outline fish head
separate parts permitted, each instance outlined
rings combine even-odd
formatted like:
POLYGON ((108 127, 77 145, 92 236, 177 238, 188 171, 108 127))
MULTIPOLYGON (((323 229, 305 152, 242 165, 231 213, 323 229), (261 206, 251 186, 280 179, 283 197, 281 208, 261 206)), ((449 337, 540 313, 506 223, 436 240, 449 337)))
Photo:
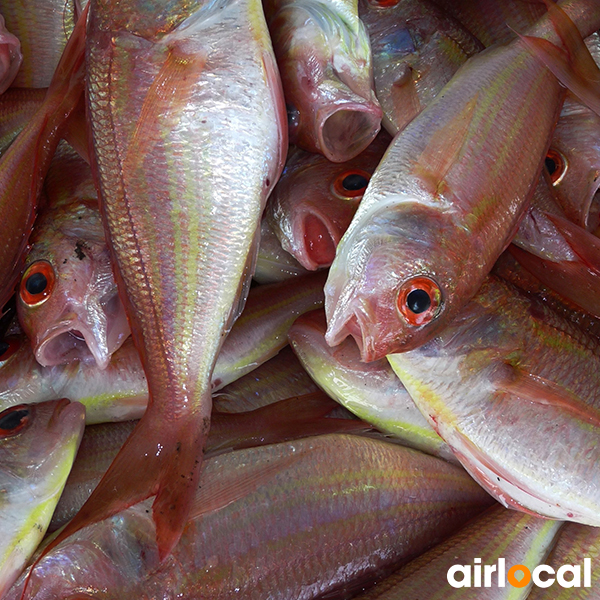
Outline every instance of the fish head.
POLYGON ((373 144, 357 157, 343 163, 334 163, 321 156, 299 150, 294 156, 293 165, 285 171, 274 190, 268 204, 266 215, 273 230, 277 235, 284 249, 295 257, 304 268, 311 270, 330 266, 333 261, 338 243, 348 227, 358 207, 372 175, 391 139, 383 131, 373 144))
POLYGON ((344 242, 345 251, 338 254, 331 268, 325 290, 325 304, 328 320, 327 343, 335 346, 350 334, 355 339, 361 351, 362 360, 368 362, 382 358, 391 353, 402 352, 418 347, 442 330, 451 315, 448 309, 453 298, 460 293, 466 278, 462 276, 465 258, 460 238, 453 230, 455 240, 450 245, 452 224, 442 211, 408 202, 399 203, 391 201, 384 206, 378 204, 355 220, 346 234, 349 243, 344 242))
POLYGON ((4 593, 9 585, 13 582, 43 537, 70 471, 83 433, 85 421, 85 409, 82 404, 63 399, 36 404, 19 404, 0 412, 0 504, 2 517, 0 521, 0 592, 4 593))
POLYGON ((52 224, 44 220, 41 231, 36 237, 20 284, 18 298, 18 314, 22 327, 30 339, 38 362, 45 367, 74 361, 95 362, 102 369, 107 367, 111 356, 123 343, 130 332, 125 310, 119 298, 112 270, 109 253, 102 230, 96 228, 99 215, 94 214, 82 203, 69 217, 55 219, 52 224), (79 218, 83 224, 78 226, 79 218))
POLYGON ((288 105, 288 121, 290 141, 309 151, 321 153, 333 162, 342 162, 356 156, 366 148, 376 136, 381 126, 382 111, 372 88, 372 66, 368 35, 360 20, 347 13, 341 15, 322 3, 305 2, 286 5, 276 13, 269 25, 274 37, 274 45, 288 105))

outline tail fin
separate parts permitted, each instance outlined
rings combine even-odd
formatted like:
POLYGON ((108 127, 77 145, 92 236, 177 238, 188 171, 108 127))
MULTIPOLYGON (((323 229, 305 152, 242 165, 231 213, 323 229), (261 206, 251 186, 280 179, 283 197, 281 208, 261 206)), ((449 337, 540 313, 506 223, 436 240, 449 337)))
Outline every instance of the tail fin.
POLYGON ((545 0, 549 15, 565 48, 559 47, 549 41, 544 39, 517 34, 528 47, 544 64, 562 84, 582 101, 587 106, 596 113, 600 115, 600 71, 584 42, 582 37, 576 25, 560 7, 549 0, 545 0))

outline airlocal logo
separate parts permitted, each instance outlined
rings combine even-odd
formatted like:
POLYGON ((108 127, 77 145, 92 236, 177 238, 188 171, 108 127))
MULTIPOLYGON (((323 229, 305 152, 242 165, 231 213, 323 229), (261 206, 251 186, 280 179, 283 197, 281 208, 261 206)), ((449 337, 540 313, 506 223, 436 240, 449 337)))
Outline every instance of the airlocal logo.
MULTIPOLYGON (((497 564, 489 565, 481 565, 481 558, 474 558, 474 565, 454 565, 448 570, 447 577, 448 582, 453 588, 474 587, 492 587, 492 579, 494 574, 498 587, 506 587, 506 583, 517 588, 525 588, 531 581, 540 588, 548 588, 555 583, 564 588, 581 587, 581 565, 563 565, 556 571, 550 566, 542 564, 534 568, 533 573, 526 565, 515 565, 506 570, 505 558, 499 558, 497 564)), ((583 573, 583 587, 591 587, 591 558, 584 558, 583 573)))

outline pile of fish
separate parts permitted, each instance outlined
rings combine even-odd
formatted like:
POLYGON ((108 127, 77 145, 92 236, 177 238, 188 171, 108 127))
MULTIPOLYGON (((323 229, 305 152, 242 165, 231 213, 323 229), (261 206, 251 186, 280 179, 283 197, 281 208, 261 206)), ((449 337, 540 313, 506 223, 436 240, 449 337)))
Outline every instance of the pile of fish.
POLYGON ((0 0, 0 427, 0 599, 309 599, 558 598, 600 597, 600 70, 600 0, 263 0, 91 0, 84 2, 0 0), (537 578, 540 565, 557 580, 537 578))

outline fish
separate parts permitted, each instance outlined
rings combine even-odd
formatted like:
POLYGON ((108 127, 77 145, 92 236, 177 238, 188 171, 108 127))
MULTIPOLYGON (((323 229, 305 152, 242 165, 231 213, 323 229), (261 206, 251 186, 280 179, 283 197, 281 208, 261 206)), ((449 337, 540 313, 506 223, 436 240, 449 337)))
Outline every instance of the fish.
POLYGON ((33 89, 21 88, 8 88, 0 97, 0 156, 2 155, 35 114, 42 104, 47 92, 46 88, 33 89))
MULTIPOLYGON (((288 398, 259 409, 239 413, 223 414, 213 411, 211 427, 206 448, 205 459, 233 450, 258 446, 329 433, 368 432, 369 426, 363 422, 344 419, 325 418, 338 404, 320 392, 308 396, 288 398)), ((52 532, 67 523, 83 505, 136 425, 136 420, 117 423, 107 423, 87 427, 74 463, 55 511, 49 528, 52 532)))
MULTIPOLYGON (((454 535, 409 563, 365 593, 357 596, 355 600, 407 600, 421 597, 425 588, 429 599, 444 597, 448 600, 475 600, 483 597, 487 600, 525 600, 536 587, 531 583, 516 587, 507 583, 506 577, 500 579, 498 562, 504 560, 504 575, 515 565, 525 566, 531 572, 546 559, 554 547, 561 532, 562 522, 547 520, 505 509, 495 504, 454 535), (469 569, 468 586, 449 587, 450 570, 456 565, 466 565, 469 569), (486 567, 494 565, 494 571, 490 572, 486 567)), ((462 580, 464 571, 458 571, 453 578, 456 583, 462 580)))
POLYGON ((600 497, 596 464, 600 457, 600 416, 597 391, 600 386, 600 340, 554 312, 535 296, 524 294, 509 284, 490 275, 475 297, 439 336, 414 351, 389 355, 388 360, 424 416, 451 448, 466 470, 504 506, 554 519, 572 521, 595 526, 600 526, 600 497))
POLYGON ((147 379, 150 397, 148 409, 93 494, 62 535, 66 535, 155 494, 153 513, 161 559, 166 557, 177 542, 185 525, 200 474, 201 454, 210 427, 212 370, 224 339, 245 301, 258 245, 256 233, 267 198, 283 167, 287 145, 284 101, 271 44, 260 4, 257 0, 215 0, 208 3, 175 1, 150 7, 138 1, 92 0, 87 35, 87 106, 101 208, 119 288, 147 379))
POLYGON ((0 412, 0 501, 1 508, 0 529, 0 596, 4 595, 20 574, 44 536, 74 461, 84 428, 85 409, 81 404, 64 399, 50 401, 35 405, 21 404, 11 407, 0 412))
POLYGON ((0 4, 0 10, 6 22, 6 26, 21 42, 22 63, 14 81, 14 87, 31 88, 47 88, 57 68, 63 51, 86 2, 75 0, 55 0, 51 1, 25 0, 3 0, 0 4))
POLYGON ((374 140, 381 126, 382 111, 373 89, 372 59, 368 33, 358 15, 357 0, 269 0, 263 3, 281 76, 287 105, 290 142, 310 152, 320 153, 333 162, 344 162, 357 156, 374 140))
POLYGON ((14 81, 21 66, 23 59, 20 40, 7 29, 4 17, 0 14, 0 94, 4 93, 14 81))
POLYGON ((42 104, 35 114, 0 158, 0 222, 5 223, 5 232, 0 248, 0 307, 4 305, 13 293, 14 286, 19 278, 25 251, 38 206, 38 196, 41 191, 43 180, 60 139, 68 124, 68 118, 75 110, 83 94, 85 35, 87 11, 83 12, 66 46, 42 104))
POLYGON ((448 535, 491 504, 490 498, 458 467, 413 450, 357 436, 335 434, 232 452, 206 461, 190 520, 172 557, 160 563, 149 502, 142 503, 107 520, 91 525, 64 541, 19 580, 5 598, 9 600, 20 598, 45 600, 74 597, 83 590, 88 598, 137 598, 169 595, 208 600, 212 598, 283 599, 307 600, 345 585, 350 580, 366 580, 397 562, 408 560, 448 535), (23 591, 24 579, 29 577, 29 586, 23 591))
POLYGON ((31 249, 27 257, 19 288, 17 307, 20 324, 32 343, 37 361, 45 367, 76 361, 95 362, 100 369, 107 369, 112 355, 131 334, 125 309, 118 295, 90 168, 68 145, 62 143, 54 158, 45 181, 45 188, 48 205, 39 215, 30 240, 31 249))
POLYGON ((385 359, 368 363, 361 362, 358 348, 352 339, 347 339, 334 349, 325 342, 326 321, 323 309, 304 314, 295 321, 288 334, 291 345, 304 367, 321 389, 361 419, 373 425, 379 430, 400 440, 404 445, 456 462, 453 452, 437 434, 415 405, 408 392, 385 359))
MULTIPOLYGON (((587 598, 593 598, 599 585, 598 554, 600 529, 590 527, 573 523, 565 523, 561 530, 556 544, 546 562, 556 572, 564 565, 580 565, 580 574, 586 558, 591 561, 591 576, 590 587, 566 587, 562 588, 554 584, 545 589, 537 586, 533 588, 528 599, 533 600, 583 600, 587 598)), ((581 581, 582 586, 586 583, 581 581)))
POLYGON ((342 163, 333 163, 321 155, 309 153, 298 148, 290 149, 284 171, 268 201, 265 216, 280 242, 283 249, 289 253, 308 271, 330 266, 335 256, 335 251, 340 240, 350 223, 367 187, 373 172, 391 141, 390 136, 381 131, 378 136, 363 152, 353 159, 342 163))
MULTIPOLYGON (((569 14, 585 36, 600 26, 600 4, 584 1, 580 3, 563 2, 524 35, 507 46, 490 48, 470 58, 436 98, 395 138, 375 172, 352 223, 339 244, 325 289, 325 304, 328 321, 327 342, 335 346, 350 334, 358 343, 363 361, 373 361, 392 353, 412 350, 437 336, 475 294, 495 262, 514 235, 540 173, 565 91, 528 44, 561 42, 555 26, 577 39, 569 14)), ((577 53, 586 47, 579 40, 577 53)))
POLYGON ((260 238, 260 242, 253 279, 256 283, 261 284, 273 283, 300 276, 308 273, 288 252, 284 251, 277 237, 264 216, 261 220, 260 238))
POLYGON ((256 409, 282 399, 316 392, 319 389, 305 370, 290 347, 286 346, 275 356, 251 372, 213 394, 213 410, 225 413, 243 412, 256 409))
POLYGON ((455 19, 428 0, 359 0, 359 15, 369 33, 373 55, 373 70, 376 94, 384 113, 382 124, 389 133, 394 136, 405 128, 408 123, 432 101, 460 67, 471 57, 483 49, 482 44, 455 19))

